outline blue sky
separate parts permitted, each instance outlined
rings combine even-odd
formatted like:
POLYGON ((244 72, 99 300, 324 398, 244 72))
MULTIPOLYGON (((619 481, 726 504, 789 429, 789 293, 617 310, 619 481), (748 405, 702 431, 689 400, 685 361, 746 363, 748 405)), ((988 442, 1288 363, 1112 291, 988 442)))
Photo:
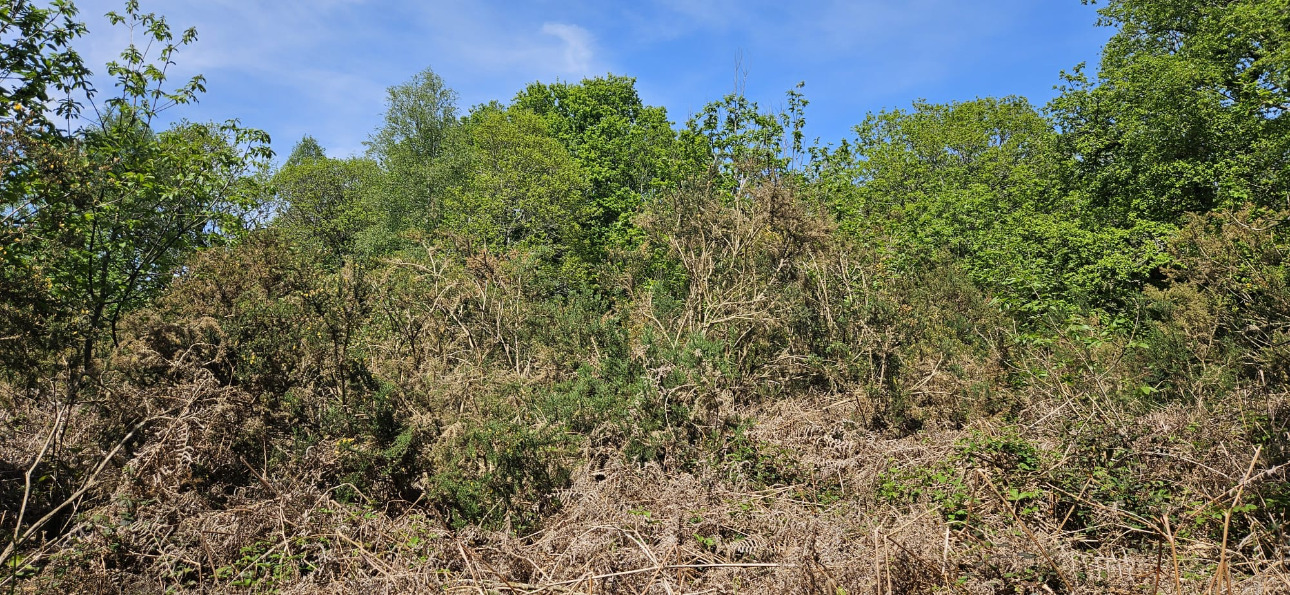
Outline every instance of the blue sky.
MULTIPOLYGON (((506 101, 531 81, 573 81, 606 73, 633 76, 645 103, 667 107, 670 119, 679 124, 709 101, 730 93, 742 79, 746 94, 766 108, 780 108, 785 92, 801 80, 806 82, 808 137, 836 143, 870 111, 903 107, 920 98, 938 102, 1015 94, 1041 105, 1052 97, 1059 72, 1083 61, 1093 66, 1110 30, 1095 27, 1095 9, 1076 0, 879 0, 774 2, 757 0, 530 1, 260 0, 142 0, 142 9, 165 15, 173 28, 197 27, 200 39, 177 56, 176 77, 205 74, 208 88, 199 105, 179 107, 168 115, 193 120, 241 119, 242 124, 268 130, 281 159, 304 134, 314 135, 333 157, 363 153, 363 142, 380 122, 386 88, 430 66, 460 93, 462 108, 494 99, 506 101)), ((127 32, 110 26, 100 15, 123 6, 122 0, 80 0, 77 4, 91 32, 78 46, 96 73, 129 42, 127 32)))

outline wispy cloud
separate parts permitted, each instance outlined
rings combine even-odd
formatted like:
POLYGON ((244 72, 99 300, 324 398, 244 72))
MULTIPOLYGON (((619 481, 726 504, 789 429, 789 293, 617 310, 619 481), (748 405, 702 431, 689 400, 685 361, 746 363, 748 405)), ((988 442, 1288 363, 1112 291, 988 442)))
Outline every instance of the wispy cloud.
POLYGON ((563 56, 564 60, 564 68, 568 73, 582 75, 589 74, 593 63, 593 37, 587 30, 576 25, 549 22, 543 24, 541 29, 542 33, 555 36, 564 42, 563 56))
MULTIPOLYGON (((199 28, 199 42, 181 51, 170 74, 174 82, 202 72, 210 90, 199 105, 176 110, 174 116, 198 120, 240 117, 245 124, 270 130, 280 154, 307 132, 336 154, 355 153, 380 121, 385 89, 430 66, 460 93, 464 106, 510 97, 531 81, 572 80, 612 72, 640 77, 639 87, 646 102, 666 105, 675 119, 730 91, 736 63, 749 71, 747 93, 769 105, 798 80, 807 80, 813 122, 826 121, 831 130, 844 130, 871 109, 903 105, 920 96, 935 100, 992 93, 1043 93, 1059 70, 1095 54, 1097 42, 1071 32, 1091 31, 1091 9, 1015 0, 971 4, 955 0, 806 0, 792 4, 769 0, 643 0, 626 4, 579 0, 514 2, 495 0, 211 0, 201 2, 142 0, 143 10, 163 13, 177 33, 190 25, 199 28), (1026 87, 1010 83, 1026 65, 1032 70, 1026 87)), ((101 14, 122 8, 125 0, 76 0, 92 34, 77 45, 97 72, 131 40, 125 31, 108 25, 101 14)), ((107 94, 113 82, 101 76, 96 82, 107 94)))
POLYGON ((495 2, 477 2, 447 1, 424 7, 419 22, 415 24, 418 43, 415 52, 431 56, 436 64, 443 63, 466 81, 487 78, 508 80, 518 76, 522 80, 581 77, 603 70, 608 66, 598 55, 596 37, 589 28, 566 19, 554 19, 543 11, 501 5, 495 2))
MULTIPOLYGON (((371 68, 358 68, 347 57, 346 41, 358 41, 376 34, 374 27, 364 19, 363 0, 277 0, 271 3, 252 0, 210 0, 200 3, 167 3, 143 1, 142 12, 156 11, 165 17, 176 36, 190 26, 198 28, 198 41, 180 50, 168 75, 173 86, 198 73, 206 76, 208 92, 197 105, 169 111, 165 116, 198 120, 220 120, 238 116, 246 125, 270 129, 277 152, 283 155, 304 133, 314 134, 338 156, 362 151, 362 142, 380 110, 385 85, 371 68)), ((100 74, 94 82, 104 96, 111 93, 114 82, 102 74, 104 62, 116 59, 129 42, 146 45, 146 32, 111 25, 101 15, 111 10, 123 12, 120 0, 79 0, 78 6, 92 33, 80 48, 90 66, 100 74)), ((159 50, 153 45, 150 52, 154 58, 159 50)))

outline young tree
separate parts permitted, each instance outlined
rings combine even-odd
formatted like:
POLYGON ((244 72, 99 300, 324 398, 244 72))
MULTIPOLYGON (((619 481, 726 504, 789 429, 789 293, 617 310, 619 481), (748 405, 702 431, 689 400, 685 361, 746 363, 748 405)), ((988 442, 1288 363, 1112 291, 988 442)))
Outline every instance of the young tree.
MULTIPOLYGON (((125 313, 151 299, 177 275, 186 259, 200 248, 234 240, 244 231, 248 213, 260 199, 256 170, 271 157, 267 134, 228 122, 221 124, 178 123, 159 133, 152 128, 153 117, 165 109, 193 101, 203 85, 200 76, 174 90, 166 89, 166 70, 178 49, 196 39, 191 28, 176 41, 164 18, 140 12, 136 1, 130 0, 123 14, 109 13, 110 20, 128 26, 159 51, 155 57, 132 43, 107 69, 116 79, 122 94, 94 107, 96 119, 73 134, 56 132, 38 115, 15 109, 0 119, 0 159, 5 166, 0 192, 0 261, 0 364, 8 377, 24 380, 34 405, 56 409, 46 442, 27 471, 28 479, 37 468, 51 469, 51 480, 34 499, 43 503, 31 506, 32 484, 28 480, 21 505, 12 521, 12 537, 0 552, 0 565, 17 568, 10 562, 25 540, 44 533, 92 488, 103 469, 150 418, 144 410, 123 412, 144 419, 110 429, 124 435, 94 470, 78 477, 61 452, 62 436, 100 375, 100 344, 109 339, 115 342, 117 325, 125 313), (45 508, 44 516, 32 519, 33 506, 45 508)), ((59 89, 90 89, 86 84, 52 78, 45 83, 59 89)), ((20 91, 33 99, 48 96, 35 89, 20 91)), ((38 60, 64 60, 55 52, 38 60)), ((58 45, 24 49, 40 53, 58 45)))
MULTIPOLYGON (((166 69, 180 48, 196 39, 191 28, 176 40, 164 18, 139 11, 137 2, 130 1, 124 14, 109 13, 109 19, 141 32, 150 45, 161 49, 154 59, 132 43, 122 54, 122 60, 108 64, 108 72, 115 76, 122 94, 94 107, 99 119, 72 136, 31 135, 10 124, 4 139, 4 153, 15 161, 1 195, 5 214, 3 235, 11 240, 7 258, 13 279, 26 275, 42 281, 52 302, 47 317, 63 320, 76 346, 69 361, 72 399, 93 366, 98 343, 105 335, 113 338, 121 315, 147 300, 168 283, 185 258, 197 249, 232 240, 243 231, 247 215, 261 197, 254 174, 271 156, 266 133, 241 127, 234 121, 218 124, 180 123, 160 133, 152 130, 152 121, 160 111, 193 101, 204 86, 199 76, 174 90, 166 89, 166 69)), ((0 336, 24 335, 33 329, 2 329, 0 336)))

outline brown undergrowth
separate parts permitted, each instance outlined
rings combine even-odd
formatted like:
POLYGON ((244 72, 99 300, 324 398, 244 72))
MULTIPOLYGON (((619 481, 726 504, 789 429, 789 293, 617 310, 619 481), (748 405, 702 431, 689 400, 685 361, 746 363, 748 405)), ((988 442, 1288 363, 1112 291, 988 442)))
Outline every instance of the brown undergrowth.
MULTIPOLYGON (((847 421, 854 402, 788 401, 757 412, 759 420, 694 473, 678 473, 654 464, 580 468, 558 496, 563 505, 532 534, 450 527, 444 518, 412 502, 341 501, 312 476, 266 476, 245 460, 257 483, 211 494, 193 486, 183 467, 212 454, 191 452, 208 416, 216 416, 226 395, 210 392, 155 428, 153 442, 123 464, 123 480, 105 483, 103 498, 59 537, 31 550, 24 562, 42 571, 18 584, 23 591, 146 592, 196 588, 229 591, 337 592, 362 591, 496 593, 683 593, 706 592, 935 593, 1073 592, 1144 593, 1279 592, 1287 588, 1284 536, 1259 524, 1261 515, 1245 508, 1285 478, 1284 469, 1234 443, 1205 444, 1241 419, 1240 408, 1219 412, 1184 406, 1169 407, 1108 430, 1125 441, 1121 457, 1139 459, 1132 480, 1154 486, 1171 500, 1160 517, 1149 517, 1141 503, 1106 497, 1116 469, 1082 468, 1073 462, 1081 418, 1052 408, 1028 421, 892 438, 847 421), (1150 437, 1176 436, 1170 445, 1150 437), (783 481, 762 481, 770 473, 783 481)), ((334 464, 335 453, 317 451, 306 465, 320 469, 334 464)))
POLYGON ((270 233, 199 255, 167 293, 123 323, 118 340, 79 383, 58 377, 0 385, 0 482, 1 586, 24 592, 152 592, 767 593, 1270 593, 1290 591, 1285 524, 1290 507, 1290 397, 1283 382, 1283 286, 1276 255, 1245 258, 1258 224, 1196 219, 1176 248, 1180 268, 1125 315, 1035 319, 1022 328, 947 262, 917 272, 893 270, 882 251, 845 242, 787 187, 765 186, 731 197, 694 188, 641 221, 649 235, 637 253, 627 254, 610 291, 560 285, 541 254, 464 252, 446 240, 375 263, 352 262, 328 271, 270 233), (1185 267, 1197 245, 1218 265, 1185 267))

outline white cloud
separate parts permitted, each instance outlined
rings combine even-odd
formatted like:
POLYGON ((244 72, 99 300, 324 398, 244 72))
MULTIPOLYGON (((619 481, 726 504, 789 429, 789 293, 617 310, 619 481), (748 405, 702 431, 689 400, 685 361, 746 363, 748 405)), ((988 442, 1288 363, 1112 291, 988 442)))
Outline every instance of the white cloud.
POLYGON ((592 47, 594 42, 592 35, 585 29, 576 25, 549 22, 543 24, 541 29, 542 33, 555 36, 562 40, 565 45, 563 51, 565 71, 572 74, 585 75, 590 73, 593 59, 593 51, 592 47))
MULTIPOLYGON (((177 39, 190 25, 198 30, 197 41, 179 50, 168 74, 168 87, 175 87, 199 72, 207 77, 208 93, 200 98, 200 104, 173 111, 173 116, 199 120, 241 117, 245 125, 269 128, 280 154, 304 133, 315 134, 333 155, 362 153, 362 141, 381 111, 385 85, 375 68, 363 68, 341 58, 366 41, 380 38, 361 0, 216 0, 168 3, 144 0, 141 12, 155 11, 165 17, 177 39)), ((114 94, 113 81, 104 75, 103 63, 116 58, 131 40, 144 47, 147 32, 111 25, 101 16, 110 10, 122 12, 122 0, 79 0, 80 17, 87 22, 91 34, 77 45, 96 75, 101 100, 114 94)), ((150 53, 154 59, 158 49, 153 47, 150 53)))
MULTIPOLYGON (((748 70, 749 92, 760 98, 775 97, 798 80, 807 79, 815 113, 827 112, 830 100, 858 114, 875 102, 885 105, 934 92, 940 82, 988 71, 997 58, 992 40, 1043 9, 1029 0, 1003 0, 982 5, 952 0, 807 0, 794 4, 764 0, 644 0, 627 4, 583 0, 523 2, 492 0, 185 0, 142 0, 143 10, 164 13, 176 34, 192 24, 199 29, 199 41, 178 53, 170 82, 179 84, 199 71, 208 77, 209 92, 198 106, 186 106, 174 114, 197 120, 241 116, 245 125, 269 128, 281 153, 304 132, 315 135, 333 155, 361 151, 361 140, 379 123, 385 90, 430 65, 462 96, 462 108, 495 99, 505 101, 531 81, 573 80, 611 72, 641 76, 641 90, 652 89, 648 101, 668 105, 679 120, 703 102, 729 91, 735 63, 748 70)), ((130 39, 124 30, 107 25, 101 14, 120 9, 125 0, 76 0, 92 33, 77 44, 94 70, 103 97, 112 94, 112 81, 102 76, 102 62, 116 57, 130 39)))

